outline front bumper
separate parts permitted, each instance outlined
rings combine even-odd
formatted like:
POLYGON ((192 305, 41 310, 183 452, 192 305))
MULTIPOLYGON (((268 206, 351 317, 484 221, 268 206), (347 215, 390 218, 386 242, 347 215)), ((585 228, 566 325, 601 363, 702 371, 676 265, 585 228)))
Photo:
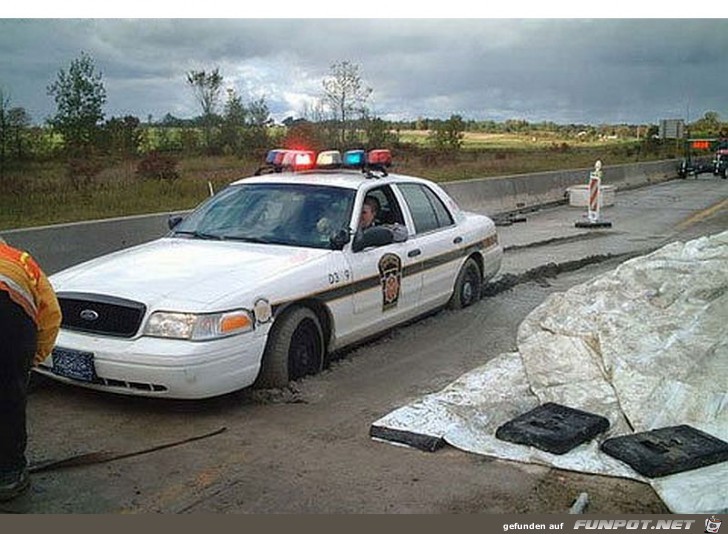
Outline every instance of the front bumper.
POLYGON ((53 373, 53 356, 34 368, 38 373, 63 382, 93 389, 129 395, 186 399, 197 399, 218 396, 252 385, 258 375, 266 341, 265 333, 257 331, 221 339, 201 342, 145 337, 134 339, 118 339, 61 330, 55 345, 60 348, 93 353, 97 378, 94 382, 89 382, 60 376, 53 373))

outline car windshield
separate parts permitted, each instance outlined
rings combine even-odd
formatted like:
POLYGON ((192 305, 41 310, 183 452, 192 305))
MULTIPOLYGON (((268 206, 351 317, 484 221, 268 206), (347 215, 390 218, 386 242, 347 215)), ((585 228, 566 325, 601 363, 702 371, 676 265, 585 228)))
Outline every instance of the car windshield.
POLYGON ((248 242, 318 248, 330 248, 330 237, 338 231, 349 227, 356 190, 337 187, 302 184, 240 184, 230 186, 205 202, 175 227, 170 235, 174 236, 203 239, 236 240, 248 242))

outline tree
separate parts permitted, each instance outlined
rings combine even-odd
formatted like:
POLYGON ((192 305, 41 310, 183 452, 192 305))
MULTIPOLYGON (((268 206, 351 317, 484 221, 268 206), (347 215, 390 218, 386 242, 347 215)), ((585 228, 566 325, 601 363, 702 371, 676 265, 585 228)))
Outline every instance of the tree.
POLYGON ((268 143, 268 127, 274 122, 271 118, 269 109, 264 97, 262 97, 257 100, 250 101, 247 107, 246 136, 246 142, 252 148, 265 148, 268 143))
POLYGON ((322 137, 322 132, 315 124, 305 119, 302 119, 297 121, 288 128, 282 143, 284 148, 295 149, 303 149, 312 150, 317 152, 329 148, 322 137))
POLYGON ((346 146, 347 139, 347 130, 352 116, 357 112, 362 113, 365 108, 365 104, 372 92, 371 88, 365 86, 359 73, 359 66, 347 61, 341 61, 331 65, 331 75, 323 80, 324 96, 332 111, 334 120, 338 122, 340 134, 339 140, 342 149, 346 146))
POLYGON ((8 128, 11 139, 9 137, 8 141, 12 143, 14 151, 14 155, 17 160, 23 159, 23 134, 28 129, 31 124, 31 117, 23 107, 14 107, 9 110, 7 116, 8 128))
POLYGON ((398 143, 398 136, 390 131, 390 125, 382 119, 377 117, 372 117, 366 116, 363 120, 363 126, 366 136, 367 146, 371 149, 384 147, 398 143))
POLYGON ((454 114, 446 121, 439 121, 432 132, 430 133, 429 140, 436 148, 440 149, 456 151, 461 150, 463 141, 465 126, 463 119, 460 115, 454 114))
POLYGON ((104 129, 106 135, 107 149, 110 153, 115 154, 121 157, 134 157, 139 152, 142 142, 141 120, 133 115, 128 115, 122 118, 113 117, 106 122, 104 129))
POLYGON ((87 53, 82 53, 80 57, 72 61, 68 71, 60 69, 57 80, 47 88, 48 94, 54 98, 57 108, 56 114, 49 121, 52 126, 62 134, 67 149, 72 157, 78 157, 87 156, 96 143, 101 123, 104 118, 103 107, 106 101, 106 91, 102 81, 102 74, 96 72, 93 59, 87 53))
POLYGON ((247 112, 241 98, 234 89, 230 88, 227 91, 228 97, 224 107, 221 137, 221 141, 224 148, 236 154, 240 152, 242 147, 242 132, 245 127, 246 123, 247 112))
POLYGON ((30 116, 24 108, 20 107, 10 107, 11 101, 10 97, 0 87, 0 183, 4 181, 7 163, 12 159, 19 160, 23 158, 23 135, 27 130, 31 123, 30 116))
POLYGON ((199 104, 202 110, 203 126, 205 134, 205 142, 209 151, 212 147, 212 130, 215 120, 215 114, 219 101, 223 83, 223 77, 219 72, 219 68, 215 68, 212 72, 208 73, 204 70, 198 71, 191 71, 187 73, 187 81, 192 89, 199 104))
POLYGON ((713 111, 709 111, 704 114, 704 116, 693 123, 690 127, 691 133, 702 136, 715 136, 719 135, 721 128, 721 124, 719 114, 713 111))
POLYGON ((268 144, 268 127, 272 122, 268 107, 263 97, 257 100, 250 101, 247 105, 243 104, 241 97, 232 88, 227 90, 228 98, 225 105, 221 133, 223 147, 237 154, 250 151, 252 149, 266 148, 268 144))

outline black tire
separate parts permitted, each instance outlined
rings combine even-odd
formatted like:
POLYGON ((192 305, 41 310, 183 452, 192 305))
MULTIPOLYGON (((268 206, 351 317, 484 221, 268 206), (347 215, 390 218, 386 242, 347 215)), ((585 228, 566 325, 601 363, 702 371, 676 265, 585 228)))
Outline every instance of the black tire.
POLYGON ((298 307, 286 312, 276 320, 271 330, 258 377, 254 386, 261 388, 276 388, 285 387, 289 382, 310 374, 317 374, 323 367, 325 352, 325 346, 323 332, 318 317, 309 308, 298 307))
POLYGON ((469 306, 481 298, 482 276, 479 266, 473 258, 468 258, 459 273, 455 283, 453 293, 448 304, 448 308, 455 310, 464 308, 469 306))

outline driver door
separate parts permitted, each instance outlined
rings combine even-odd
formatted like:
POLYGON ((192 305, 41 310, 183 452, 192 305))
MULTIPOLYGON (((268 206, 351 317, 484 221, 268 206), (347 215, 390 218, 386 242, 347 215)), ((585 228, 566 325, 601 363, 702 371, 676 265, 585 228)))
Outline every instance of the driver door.
MULTIPOLYGON (((410 236, 406 241, 368 248, 354 253, 350 245, 346 250, 354 281, 353 300, 354 320, 358 331, 374 333, 416 315, 422 288, 422 274, 416 266, 418 260, 416 240, 410 236)), ((355 213, 360 215, 364 199, 368 195, 376 196, 381 207, 377 218, 379 224, 405 223, 399 203, 390 186, 381 186, 361 193, 355 205, 355 213)))

